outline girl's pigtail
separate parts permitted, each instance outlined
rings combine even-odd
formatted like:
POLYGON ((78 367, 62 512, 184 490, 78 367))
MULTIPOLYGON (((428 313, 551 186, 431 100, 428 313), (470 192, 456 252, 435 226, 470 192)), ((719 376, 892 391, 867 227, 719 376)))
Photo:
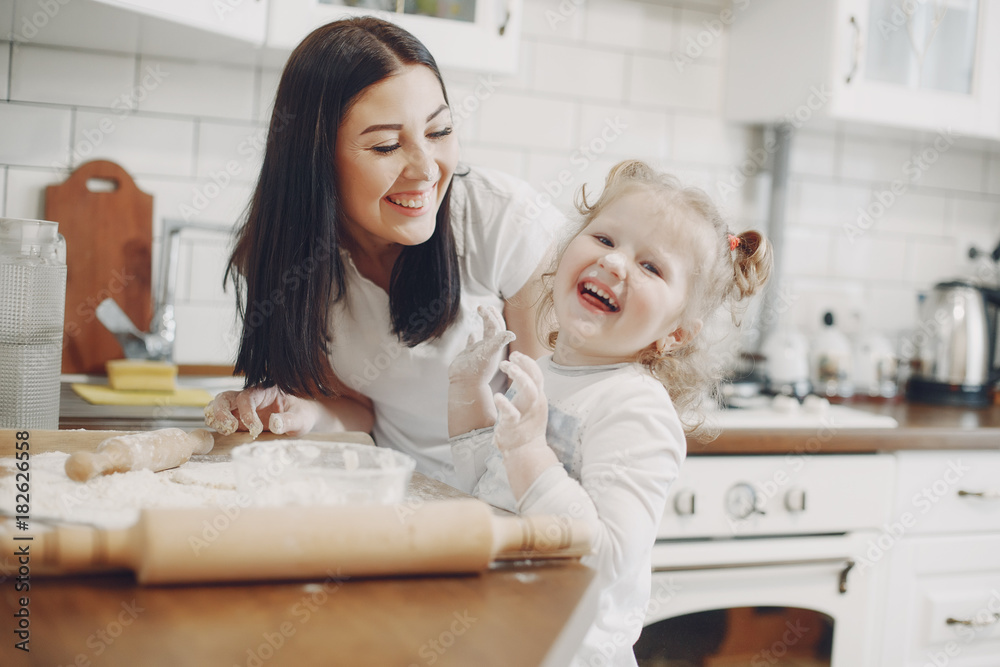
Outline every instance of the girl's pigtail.
POLYGON ((730 235, 730 246, 733 251, 733 288, 731 295, 735 301, 740 301, 757 293, 767 280, 771 272, 773 264, 773 255, 770 244, 764 236, 755 230, 748 230, 736 236, 730 235))

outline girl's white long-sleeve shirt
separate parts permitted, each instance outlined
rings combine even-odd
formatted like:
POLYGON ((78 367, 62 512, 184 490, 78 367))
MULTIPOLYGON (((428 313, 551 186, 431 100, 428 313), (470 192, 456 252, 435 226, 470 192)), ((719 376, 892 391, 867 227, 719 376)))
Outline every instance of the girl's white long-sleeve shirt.
POLYGON ((583 561, 597 571, 600 596, 597 616, 574 660, 574 665, 636 665, 632 647, 641 632, 651 587, 651 553, 670 487, 687 452, 683 429, 666 389, 640 365, 632 363, 585 367, 560 366, 548 356, 540 359, 549 411, 546 439, 562 465, 546 468, 515 505, 501 457, 492 440, 492 428, 478 430, 451 439, 459 487, 497 506, 524 514, 556 514, 587 522, 593 536, 593 553, 583 561))

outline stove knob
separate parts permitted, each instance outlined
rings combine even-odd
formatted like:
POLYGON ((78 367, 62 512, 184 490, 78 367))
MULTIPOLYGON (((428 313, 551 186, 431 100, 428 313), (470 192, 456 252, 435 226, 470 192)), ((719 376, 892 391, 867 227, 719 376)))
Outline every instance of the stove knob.
POLYGON ((758 507, 758 496, 753 486, 747 483, 738 483, 730 488, 726 493, 725 502, 725 506, 727 511, 732 518, 740 520, 745 519, 754 514, 766 514, 763 510, 758 507))
POLYGON ((691 489, 682 489, 675 494, 673 504, 675 512, 679 515, 684 516, 693 516, 695 513, 695 492, 691 489))
POLYGON ((804 512, 806 509, 806 493, 804 488, 797 487, 789 490, 785 495, 784 502, 787 509, 791 512, 804 512))

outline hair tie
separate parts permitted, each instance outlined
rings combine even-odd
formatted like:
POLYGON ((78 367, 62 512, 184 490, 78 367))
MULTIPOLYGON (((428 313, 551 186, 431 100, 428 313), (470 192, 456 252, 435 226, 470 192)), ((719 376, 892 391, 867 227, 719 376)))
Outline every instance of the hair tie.
POLYGON ((729 247, 731 251, 735 250, 740 245, 741 241, 740 237, 732 234, 728 234, 729 247))

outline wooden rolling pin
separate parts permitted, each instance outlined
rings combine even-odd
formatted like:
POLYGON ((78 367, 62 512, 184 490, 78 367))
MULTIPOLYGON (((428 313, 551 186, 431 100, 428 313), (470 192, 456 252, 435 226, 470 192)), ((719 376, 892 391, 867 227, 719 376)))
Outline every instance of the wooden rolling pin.
POLYGON ((206 454, 212 450, 214 443, 213 434, 205 429, 197 429, 188 434, 177 427, 117 436, 106 439, 98 445, 96 452, 76 452, 67 459, 65 466, 66 473, 73 480, 84 482, 100 474, 148 469, 155 472, 179 466, 188 461, 193 454, 206 454))
POLYGON ((123 569, 133 571, 139 583, 152 584, 277 580, 480 572, 497 559, 575 558, 590 552, 590 535, 585 524, 559 516, 503 517, 495 515, 488 505, 474 498, 425 502, 416 505, 250 508, 144 509, 136 525, 124 530, 104 530, 67 525, 34 535, 32 542, 14 542, 12 532, 0 540, 9 554, 19 545, 30 544, 34 573, 65 574, 123 569))

